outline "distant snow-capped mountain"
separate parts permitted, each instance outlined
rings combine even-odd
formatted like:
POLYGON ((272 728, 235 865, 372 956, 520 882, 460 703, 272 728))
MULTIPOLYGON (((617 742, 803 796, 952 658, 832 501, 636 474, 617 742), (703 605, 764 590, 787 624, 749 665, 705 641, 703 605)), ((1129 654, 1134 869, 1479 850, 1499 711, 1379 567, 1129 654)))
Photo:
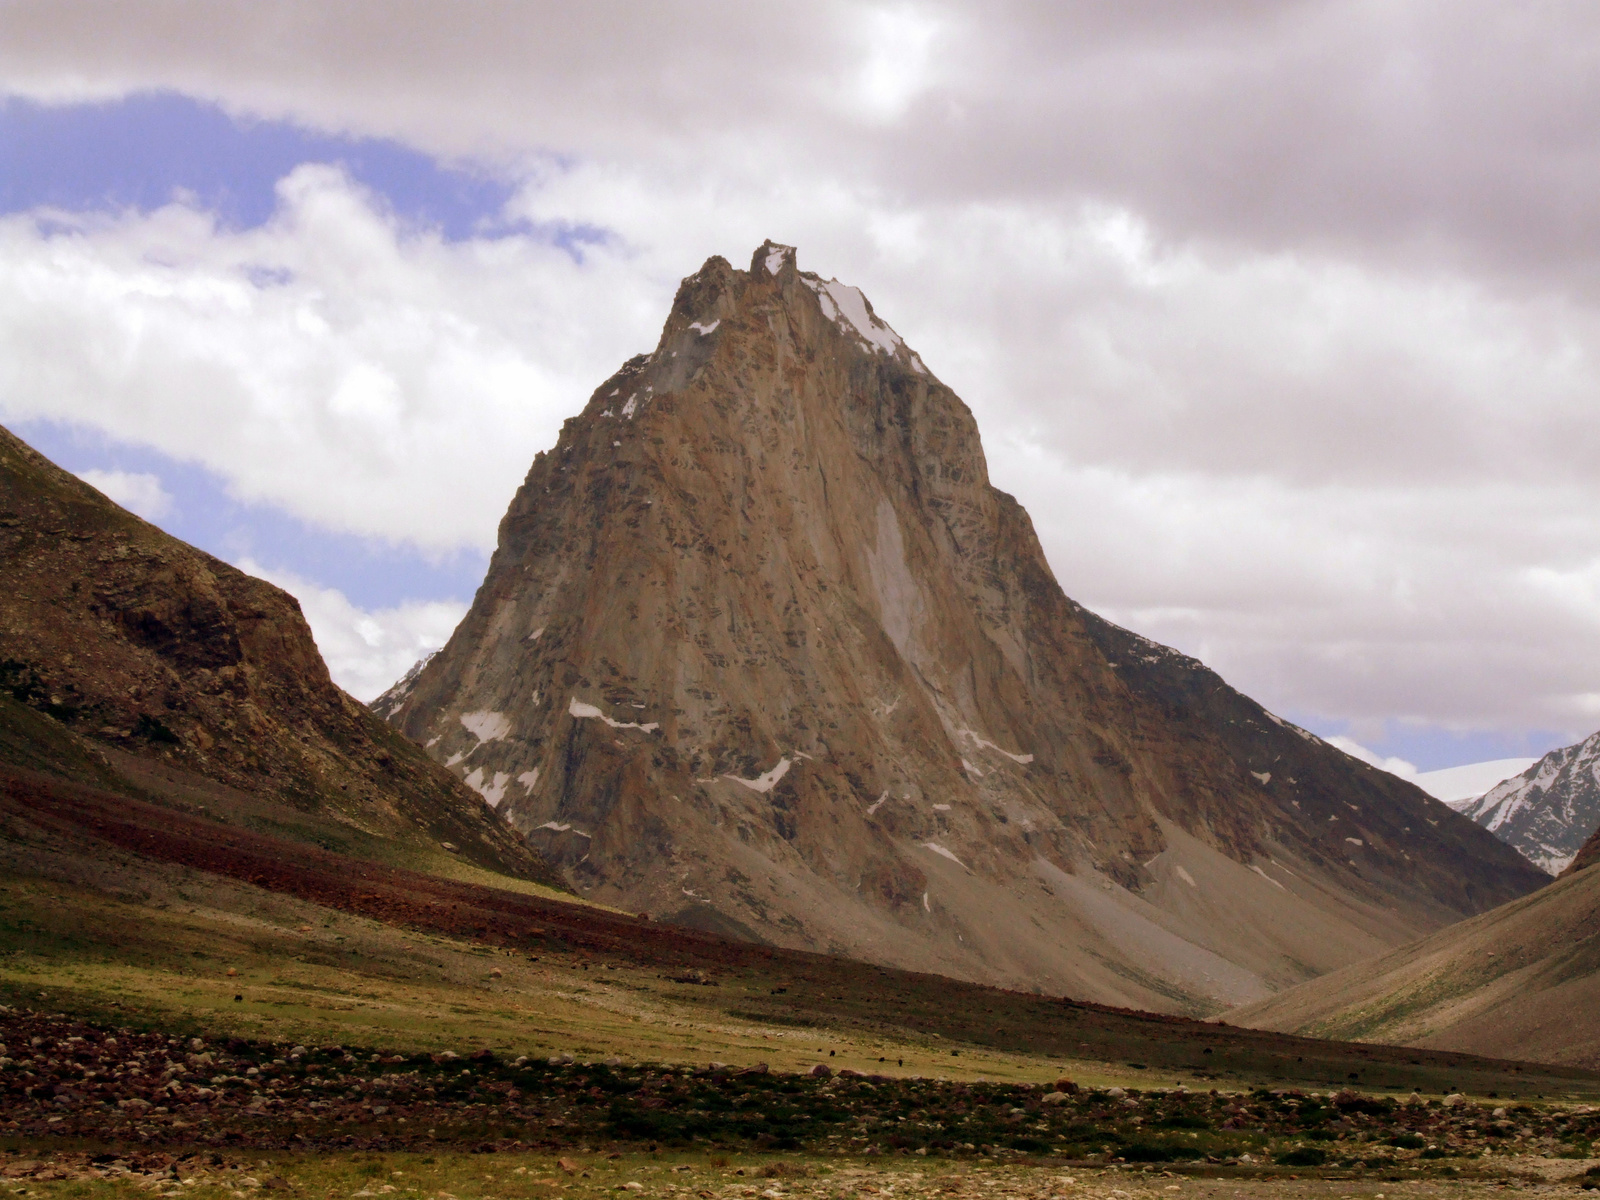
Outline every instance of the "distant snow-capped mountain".
POLYGON ((1488 761, 1419 773, 1411 778, 1419 787, 1459 812, 1470 806, 1490 789, 1502 782, 1520 774, 1539 760, 1529 757, 1520 757, 1488 761))
POLYGON ((1518 850, 1533 863, 1555 876, 1567 867, 1586 840, 1600 827, 1600 732, 1577 744, 1551 752, 1514 777, 1505 779, 1477 799, 1451 805, 1518 850))

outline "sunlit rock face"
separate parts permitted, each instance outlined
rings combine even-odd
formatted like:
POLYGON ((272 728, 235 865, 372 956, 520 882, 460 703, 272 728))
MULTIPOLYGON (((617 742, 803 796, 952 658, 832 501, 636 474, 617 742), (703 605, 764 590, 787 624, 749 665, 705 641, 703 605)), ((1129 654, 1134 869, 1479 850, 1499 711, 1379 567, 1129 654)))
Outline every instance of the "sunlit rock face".
POLYGON ((766 243, 743 272, 715 257, 682 283, 657 348, 624 364, 536 460, 500 526, 498 548, 472 609, 445 649, 374 705, 502 811, 589 896, 692 925, 954 975, 1147 1007, 1207 1012, 1260 996, 1529 890, 1542 878, 1494 839, 1411 786, 1356 762, 1234 692, 1200 663, 1101 621, 1062 594, 1021 506, 991 485, 974 417, 852 287, 799 271, 792 248, 766 243))

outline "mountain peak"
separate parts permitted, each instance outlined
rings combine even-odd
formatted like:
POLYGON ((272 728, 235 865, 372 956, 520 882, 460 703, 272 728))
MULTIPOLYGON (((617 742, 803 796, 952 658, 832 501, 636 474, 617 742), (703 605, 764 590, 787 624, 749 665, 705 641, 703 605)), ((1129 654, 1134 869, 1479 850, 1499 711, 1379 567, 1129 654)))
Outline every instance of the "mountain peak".
POLYGON ((781 943, 1133 1005, 1214 1012, 1530 889, 1541 877, 1510 850, 1424 794, 1283 725, 1197 663, 1100 620, 1062 595, 1021 506, 991 486, 975 419, 855 288, 799 269, 793 248, 766 241, 743 272, 714 257, 681 284, 655 351, 624 363, 535 462, 505 516, 485 584, 447 647, 378 708, 486 797, 582 890, 608 902, 781 943))
POLYGON ((768 238, 755 252, 752 257, 750 272, 752 276, 764 274, 780 278, 786 269, 792 272, 798 272, 796 247, 777 243, 768 238))
POLYGON ((1533 863, 1553 875, 1562 874, 1600 824, 1600 732, 1577 744, 1551 751, 1514 777, 1502 780, 1479 797, 1453 806, 1515 848, 1533 863))

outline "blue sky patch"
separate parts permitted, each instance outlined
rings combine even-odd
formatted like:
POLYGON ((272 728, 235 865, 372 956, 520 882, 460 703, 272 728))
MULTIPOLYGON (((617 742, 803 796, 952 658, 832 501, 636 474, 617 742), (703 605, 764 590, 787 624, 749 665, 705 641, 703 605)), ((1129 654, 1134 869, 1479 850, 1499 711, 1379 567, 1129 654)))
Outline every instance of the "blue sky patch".
MULTIPOLYGON (((445 165, 425 154, 392 140, 330 136, 288 122, 236 119, 213 105, 173 93, 155 91, 104 103, 51 106, 13 98, 0 103, 0 214, 46 206, 75 211, 155 210, 182 196, 236 230, 252 228, 267 222, 276 207, 275 184, 299 165, 310 162, 337 164, 381 198, 404 224, 437 229, 451 241, 506 230, 500 213, 519 182, 471 164, 445 165)), ((602 236, 598 230, 554 231, 577 247, 602 236)))
POLYGON ((265 567, 286 570, 322 586, 337 589, 356 605, 367 610, 394 607, 408 600, 470 600, 486 573, 488 556, 468 548, 441 557, 380 539, 329 531, 264 504, 245 503, 230 497, 224 479, 203 467, 173 459, 157 451, 123 443, 91 429, 51 421, 24 421, 11 425, 12 431, 62 468, 77 473, 93 469, 155 475, 174 501, 171 513, 154 522, 169 533, 230 563, 249 557, 265 567))
POLYGON ((1518 757, 1540 757, 1552 750, 1572 744, 1577 739, 1570 735, 1549 731, 1481 731, 1459 732, 1436 726, 1397 721, 1386 721, 1383 738, 1375 740, 1357 736, 1348 723, 1289 715, 1289 720, 1322 737, 1347 736, 1381 757, 1397 757, 1409 762, 1423 772, 1448 768, 1464 764, 1518 757))

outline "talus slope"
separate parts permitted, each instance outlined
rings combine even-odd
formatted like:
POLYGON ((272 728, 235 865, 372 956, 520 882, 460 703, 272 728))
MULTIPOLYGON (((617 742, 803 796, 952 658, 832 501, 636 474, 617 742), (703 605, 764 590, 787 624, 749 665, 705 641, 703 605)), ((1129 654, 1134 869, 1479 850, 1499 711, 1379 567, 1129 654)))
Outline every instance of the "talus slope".
MULTIPOLYGON (((1321 1037, 1448 1050, 1587 1068, 1600 1067, 1600 870, 1577 864, 1549 887, 1383 955, 1312 981, 1230 1015, 1229 1021, 1249 1027, 1321 1037)), ((1590 842, 1600 848, 1600 833, 1590 842)))

